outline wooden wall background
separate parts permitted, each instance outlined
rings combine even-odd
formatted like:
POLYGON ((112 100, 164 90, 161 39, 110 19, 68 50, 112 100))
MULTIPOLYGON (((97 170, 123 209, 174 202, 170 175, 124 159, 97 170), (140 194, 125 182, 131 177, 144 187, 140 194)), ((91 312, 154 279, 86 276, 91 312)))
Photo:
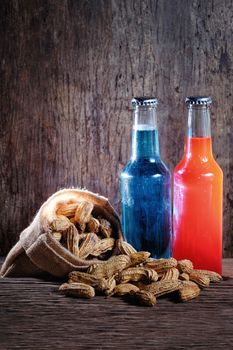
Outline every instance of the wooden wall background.
POLYGON ((233 256, 233 162, 232 158, 233 136, 232 118, 233 112, 233 0, 0 0, 0 54, 1 58, 0 75, 0 182, 1 198, 0 221, 0 254, 5 254, 16 241, 21 230, 29 223, 44 200, 57 189, 69 186, 85 186, 108 197, 116 209, 120 210, 119 174, 130 156, 131 122, 130 99, 135 95, 156 95, 159 100, 159 126, 162 157, 172 169, 182 156, 186 119, 183 101, 187 94, 212 94, 215 100, 212 112, 212 127, 215 155, 225 174, 224 215, 224 256, 233 256))

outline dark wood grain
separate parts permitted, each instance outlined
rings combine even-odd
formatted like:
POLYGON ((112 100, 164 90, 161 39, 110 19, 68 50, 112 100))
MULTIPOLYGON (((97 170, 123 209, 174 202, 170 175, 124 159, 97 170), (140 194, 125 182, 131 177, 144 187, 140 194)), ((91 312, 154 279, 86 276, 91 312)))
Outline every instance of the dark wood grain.
POLYGON ((40 280, 29 278, 9 279, 0 279, 0 349, 71 349, 149 349, 231 349, 233 340, 232 328, 233 324, 232 301, 233 285, 233 259, 223 261, 225 280, 219 284, 214 284, 209 288, 203 291, 198 299, 185 303, 176 303, 166 298, 158 298, 156 307, 148 308, 130 305, 118 298, 96 297, 90 300, 79 300, 65 297, 57 292, 58 284, 54 282, 44 282, 40 280))
POLYGON ((162 157, 172 170, 182 155, 186 120, 183 102, 187 94, 212 94, 215 100, 212 112, 212 126, 215 155, 225 174, 224 210, 224 256, 233 256, 233 162, 232 158, 233 136, 232 116, 233 112, 233 73, 232 69, 233 55, 233 2, 229 0, 190 1, 182 0, 61 0, 1 0, 0 5, 0 114, 1 121, 0 136, 0 187, 2 202, 0 213, 0 254, 6 254, 17 239, 20 232, 31 220, 44 200, 57 189, 69 186, 85 186, 108 197, 113 205, 120 211, 119 174, 129 158, 132 120, 129 105, 133 95, 156 95, 159 100, 159 126, 162 157))

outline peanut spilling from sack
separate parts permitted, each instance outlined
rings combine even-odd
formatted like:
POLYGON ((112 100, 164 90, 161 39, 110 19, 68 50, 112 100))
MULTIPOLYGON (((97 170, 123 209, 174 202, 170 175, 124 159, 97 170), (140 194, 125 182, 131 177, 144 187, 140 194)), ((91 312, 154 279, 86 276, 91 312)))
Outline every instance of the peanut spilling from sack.
POLYGON ((51 232, 54 238, 74 255, 82 259, 91 260, 89 259, 105 260, 109 258, 112 254, 113 249, 115 245, 115 240, 113 237, 113 231, 110 222, 101 216, 95 217, 92 214, 94 207, 92 203, 85 201, 60 205, 57 210, 57 216, 50 225, 51 232))
POLYGON ((208 287, 211 282, 218 282, 223 279, 218 273, 206 270, 194 269, 192 262, 186 259, 178 261, 174 258, 164 259, 152 259, 149 252, 138 252, 129 244, 120 238, 116 240, 113 236, 113 228, 110 222, 103 217, 93 215, 93 204, 83 201, 84 202, 64 204, 60 206, 57 211, 57 217, 51 224, 51 233, 56 240, 77 257, 88 260, 96 260, 88 268, 85 272, 78 271, 74 271, 69 274, 68 282, 61 285, 59 289, 64 295, 80 298, 93 298, 96 294, 100 295, 122 297, 135 304, 146 306, 152 306, 156 304, 156 299, 163 295, 172 293, 184 302, 195 298, 199 296, 201 289, 208 287))

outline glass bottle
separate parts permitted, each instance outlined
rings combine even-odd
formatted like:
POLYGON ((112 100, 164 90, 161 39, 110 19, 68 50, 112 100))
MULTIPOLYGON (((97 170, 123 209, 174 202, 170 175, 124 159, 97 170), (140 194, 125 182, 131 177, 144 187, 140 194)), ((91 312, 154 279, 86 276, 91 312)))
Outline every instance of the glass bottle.
POLYGON ((187 97, 186 104, 188 108, 188 126, 183 159, 176 167, 174 171, 174 199, 173 222, 174 237, 173 238, 173 256, 177 259, 181 259, 186 258, 192 260, 195 268, 212 270, 221 273, 222 271, 222 204, 223 182, 223 174, 221 169, 215 160, 212 153, 212 145, 210 123, 210 106, 212 102, 211 97, 187 97))
POLYGON ((140 97, 132 99, 132 105, 134 109, 134 122, 132 134, 132 155, 130 160, 121 174, 122 215, 122 221, 123 231, 126 239, 137 251, 149 251, 154 258, 166 258, 171 256, 171 178, 169 170, 160 157, 156 110, 157 102, 155 98, 140 97))

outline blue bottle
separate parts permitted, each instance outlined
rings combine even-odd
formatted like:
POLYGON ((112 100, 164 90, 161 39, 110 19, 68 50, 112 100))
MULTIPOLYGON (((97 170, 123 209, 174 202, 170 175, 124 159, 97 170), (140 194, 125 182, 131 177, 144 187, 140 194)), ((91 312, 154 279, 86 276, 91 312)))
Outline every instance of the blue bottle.
POLYGON ((152 258, 167 258, 171 256, 171 242, 172 236, 171 213, 171 176, 169 170, 160 158, 156 111, 157 103, 157 98, 140 97, 132 99, 132 105, 134 109, 134 122, 132 136, 132 155, 130 160, 121 174, 122 215, 122 225, 125 238, 137 251, 149 251, 152 258))

